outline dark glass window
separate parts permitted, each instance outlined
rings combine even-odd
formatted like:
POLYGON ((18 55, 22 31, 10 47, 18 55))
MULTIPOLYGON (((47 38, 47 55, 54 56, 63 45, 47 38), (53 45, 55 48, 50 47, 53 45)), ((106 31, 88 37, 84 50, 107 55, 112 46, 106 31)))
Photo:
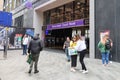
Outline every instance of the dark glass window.
POLYGON ((65 7, 65 12, 64 21, 69 21, 73 20, 73 2, 66 4, 65 7))
POLYGON ((45 22, 44 20, 44 25, 51 24, 59 23, 69 21, 80 19, 89 18, 89 0, 76 0, 74 1, 61 6, 55 8, 48 11, 44 12, 44 16, 45 22))
POLYGON ((18 27, 23 27, 23 14, 22 16, 15 18, 15 26, 18 27))
POLYGON ((44 11, 44 25, 49 24, 50 24, 50 11, 46 11, 45 13, 44 11))

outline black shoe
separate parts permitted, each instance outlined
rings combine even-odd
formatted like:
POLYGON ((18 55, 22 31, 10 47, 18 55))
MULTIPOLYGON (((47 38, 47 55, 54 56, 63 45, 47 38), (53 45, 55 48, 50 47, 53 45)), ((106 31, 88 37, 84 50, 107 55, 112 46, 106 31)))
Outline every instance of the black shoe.
POLYGON ((70 62, 70 60, 66 60, 69 62, 70 62))
POLYGON ((38 73, 40 71, 36 70, 35 71, 34 73, 38 73))
POLYGON ((31 74, 31 70, 30 69, 28 73, 31 74))

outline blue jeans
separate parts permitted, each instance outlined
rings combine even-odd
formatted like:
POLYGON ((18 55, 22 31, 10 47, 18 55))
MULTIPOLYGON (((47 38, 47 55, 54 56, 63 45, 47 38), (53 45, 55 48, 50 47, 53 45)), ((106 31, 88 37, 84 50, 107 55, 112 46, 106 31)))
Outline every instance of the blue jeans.
POLYGON ((67 57, 67 60, 70 60, 70 56, 68 52, 68 48, 65 48, 65 52, 67 57))
POLYGON ((23 55, 27 55, 27 45, 23 45, 23 55))
POLYGON ((109 52, 102 52, 102 63, 104 64, 108 64, 109 62, 109 52))

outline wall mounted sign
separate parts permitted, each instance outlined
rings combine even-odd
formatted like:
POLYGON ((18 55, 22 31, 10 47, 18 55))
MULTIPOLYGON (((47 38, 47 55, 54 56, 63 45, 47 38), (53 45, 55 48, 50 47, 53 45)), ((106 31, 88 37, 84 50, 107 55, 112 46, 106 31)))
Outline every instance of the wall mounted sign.
POLYGON ((60 29, 65 28, 69 28, 74 27, 83 26, 84 24, 84 19, 79 19, 81 20, 78 20, 66 22, 55 24, 47 25, 47 30, 60 29))
POLYGON ((12 13, 1 11, 0 12, 0 26, 11 27, 12 25, 12 13))

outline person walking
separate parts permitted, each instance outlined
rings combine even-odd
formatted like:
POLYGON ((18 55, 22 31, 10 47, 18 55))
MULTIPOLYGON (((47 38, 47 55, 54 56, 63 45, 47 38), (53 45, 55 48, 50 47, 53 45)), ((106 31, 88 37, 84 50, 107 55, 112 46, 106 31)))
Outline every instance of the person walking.
POLYGON ((3 42, 3 51, 4 53, 3 56, 5 60, 7 57, 7 47, 8 49, 7 45, 7 41, 4 37, 3 42))
POLYGON ((79 56, 79 60, 81 64, 82 68, 83 69, 79 71, 83 71, 81 72, 85 74, 86 73, 88 73, 88 71, 85 65, 84 60, 85 54, 87 53, 85 40, 84 39, 83 40, 81 36, 77 35, 76 34, 77 42, 75 47, 74 47, 77 51, 79 56))
POLYGON ((70 60, 70 55, 68 53, 68 47, 70 47, 70 39, 71 38, 67 37, 65 43, 64 41, 63 49, 65 49, 65 51, 67 58, 68 63, 70 60))
POLYGON ((43 47, 41 44, 41 42, 38 36, 37 35, 33 37, 33 40, 31 40, 29 45, 28 50, 29 56, 31 53, 32 59, 32 60, 30 64, 30 68, 28 73, 31 73, 33 65, 34 62, 34 73, 38 73, 39 71, 37 67, 39 58, 40 51, 42 51, 43 47))
POLYGON ((28 41, 28 36, 25 34, 23 38, 23 44, 22 42, 23 46, 23 55, 27 55, 27 47, 29 40, 28 41))
MULTIPOLYGON (((71 71, 74 72, 77 70, 75 69, 77 65, 77 54, 73 54, 75 55, 71 55, 71 71)), ((74 46, 76 46, 76 36, 73 36, 73 38, 70 42, 70 46, 69 49, 74 49, 74 46)), ((75 51, 74 50, 74 52, 75 52, 75 51)))
POLYGON ((99 49, 101 53, 102 59, 102 64, 105 66, 107 66, 109 62, 109 57, 110 49, 112 45, 112 44, 111 42, 109 46, 108 43, 109 43, 108 38, 109 38, 108 35, 104 35, 102 39, 99 41, 98 46, 99 49))

